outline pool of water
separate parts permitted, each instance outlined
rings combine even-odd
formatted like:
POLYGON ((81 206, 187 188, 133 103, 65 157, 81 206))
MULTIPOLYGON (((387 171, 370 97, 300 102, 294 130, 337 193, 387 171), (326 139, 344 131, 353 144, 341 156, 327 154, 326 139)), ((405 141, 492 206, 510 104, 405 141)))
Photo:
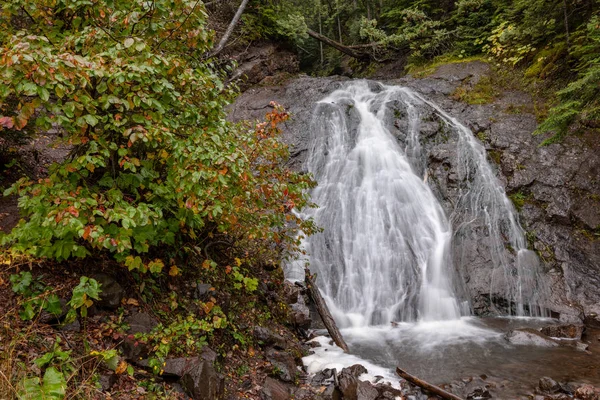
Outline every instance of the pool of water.
POLYGON ((363 364, 369 371, 371 376, 378 375, 397 385, 398 379, 393 375, 396 365, 412 374, 431 383, 440 385, 463 379, 485 375, 485 383, 490 385, 490 391, 495 399, 518 399, 532 393, 540 378, 546 376, 560 382, 568 382, 576 386, 586 382, 600 387, 600 330, 587 330, 583 339, 589 346, 587 352, 568 345, 557 347, 546 347, 510 344, 504 337, 507 332, 520 328, 537 328, 555 323, 551 320, 527 318, 463 318, 459 320, 410 324, 402 322, 396 326, 385 326, 349 328, 341 330, 351 350, 350 356, 321 339, 322 347, 316 348, 316 353, 304 359, 310 373, 325 368, 340 368, 357 363, 363 364))

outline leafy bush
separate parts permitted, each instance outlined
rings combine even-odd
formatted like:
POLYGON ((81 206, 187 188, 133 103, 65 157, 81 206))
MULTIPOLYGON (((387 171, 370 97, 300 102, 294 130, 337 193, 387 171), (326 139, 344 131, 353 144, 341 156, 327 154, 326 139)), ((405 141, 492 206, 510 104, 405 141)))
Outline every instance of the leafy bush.
POLYGON ((222 84, 221 76, 202 58, 212 46, 212 32, 206 28, 206 14, 201 3, 189 0, 158 0, 151 2, 68 0, 15 0, 2 8, 2 57, 0 61, 0 122, 14 130, 33 126, 38 133, 57 128, 73 149, 68 160, 52 167, 47 178, 34 183, 23 178, 4 194, 17 193, 24 220, 1 240, 15 253, 62 260, 108 252, 131 269, 161 271, 164 248, 214 232, 228 235, 238 242, 265 241, 280 243, 280 250, 294 248, 296 241, 288 222, 295 222, 299 228, 310 231, 312 224, 300 220, 288 211, 308 204, 304 190, 311 185, 310 178, 289 172, 281 167, 281 162, 288 155, 287 148, 279 142, 277 124, 288 118, 282 109, 275 107, 264 122, 252 128, 226 122, 224 108, 234 94, 222 84), (10 23, 25 14, 28 20, 23 24, 10 23), (16 107, 8 99, 19 99, 16 107))

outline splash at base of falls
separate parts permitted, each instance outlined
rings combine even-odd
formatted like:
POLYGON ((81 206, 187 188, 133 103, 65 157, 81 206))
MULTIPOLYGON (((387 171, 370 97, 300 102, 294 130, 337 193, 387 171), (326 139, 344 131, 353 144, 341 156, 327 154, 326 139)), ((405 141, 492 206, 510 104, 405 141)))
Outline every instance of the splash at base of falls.
POLYGON ((469 130, 433 103, 408 89, 358 80, 334 92, 316 105, 312 125, 312 144, 306 166, 319 184, 312 192, 312 199, 320 208, 308 210, 305 216, 313 218, 324 231, 305 240, 305 249, 309 255, 307 260, 299 260, 286 266, 287 278, 302 277, 304 263, 308 261, 312 271, 317 273, 319 286, 341 328, 384 324, 394 321, 429 321, 454 320, 471 313, 468 294, 459 272, 469 261, 461 257, 461 245, 473 235, 486 235, 490 260, 489 299, 500 297, 509 304, 508 313, 516 315, 543 315, 544 311, 539 305, 545 292, 542 287, 537 256, 526 247, 526 241, 515 210, 487 161, 485 150, 469 130), (428 184, 428 154, 423 148, 420 128, 424 118, 433 113, 444 127, 444 134, 452 136, 456 144, 459 197, 448 217, 428 184), (402 142, 391 134, 392 124, 396 124, 395 113, 402 111, 408 118, 402 142))

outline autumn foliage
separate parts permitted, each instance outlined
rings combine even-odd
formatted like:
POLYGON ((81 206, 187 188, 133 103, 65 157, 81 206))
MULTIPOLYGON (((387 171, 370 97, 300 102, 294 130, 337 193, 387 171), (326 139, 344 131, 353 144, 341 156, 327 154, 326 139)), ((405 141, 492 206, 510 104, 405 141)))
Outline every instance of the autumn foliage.
POLYGON ((282 168, 282 162, 288 155, 287 149, 278 139, 278 124, 289 116, 275 104, 264 122, 252 127, 227 123, 224 109, 233 93, 223 85, 220 74, 202 59, 212 46, 212 32, 206 28, 206 15, 201 2, 182 0, 130 1, 120 0, 16 0, 2 7, 0 19, 0 135, 57 131, 72 148, 69 158, 52 167, 47 177, 36 182, 22 179, 5 192, 18 194, 23 219, 13 231, 1 240, 14 253, 61 260, 101 253, 110 254, 133 270, 161 272, 167 258, 186 245, 220 235, 233 245, 272 244, 282 253, 295 249, 297 230, 312 231, 312 223, 299 220, 290 210, 307 206, 306 189, 313 185, 310 179, 282 168))

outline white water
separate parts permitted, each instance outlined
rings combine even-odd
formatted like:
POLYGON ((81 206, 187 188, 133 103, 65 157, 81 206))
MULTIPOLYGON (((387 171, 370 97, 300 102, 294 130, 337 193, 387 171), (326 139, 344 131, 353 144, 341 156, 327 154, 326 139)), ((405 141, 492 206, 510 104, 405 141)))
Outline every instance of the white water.
MULTIPOLYGON (((485 150, 468 129, 436 105, 409 89, 360 81, 351 83, 319 102, 314 113, 311 150, 306 165, 319 184, 312 192, 312 200, 321 207, 307 212, 324 231, 305 240, 311 271, 318 273, 318 283, 338 324, 343 328, 386 324, 392 321, 431 321, 454 320, 470 313, 467 294, 463 292, 452 256, 460 253, 461 238, 483 226, 488 239, 491 262, 490 294, 500 292, 503 298, 515 307, 515 315, 538 315, 541 309, 536 306, 541 292, 536 254, 526 249, 526 241, 515 211, 486 158, 485 150), (423 153, 420 136, 421 110, 432 110, 456 138, 460 196, 450 219, 456 226, 454 244, 452 226, 427 183, 427 155, 423 153), (405 143, 402 147, 387 126, 393 103, 403 104, 408 120, 405 143), (511 257, 507 247, 516 254, 511 257)), ((288 279, 302 278, 304 261, 300 260, 286 267, 288 279)), ((458 257, 459 266, 468 261, 458 257)))

